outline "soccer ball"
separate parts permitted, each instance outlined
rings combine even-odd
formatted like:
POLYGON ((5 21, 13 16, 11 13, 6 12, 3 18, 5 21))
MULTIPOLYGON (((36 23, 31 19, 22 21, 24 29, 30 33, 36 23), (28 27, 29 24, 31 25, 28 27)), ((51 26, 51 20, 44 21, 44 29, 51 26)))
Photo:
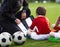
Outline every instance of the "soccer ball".
POLYGON ((6 35, 12 38, 11 34, 7 32, 3 32, 0 34, 6 35))
POLYGON ((14 33, 13 36, 13 40, 16 45, 20 45, 24 44, 26 40, 25 36, 23 32, 17 31, 19 32, 14 33))
POLYGON ((12 42, 11 37, 10 37, 7 35, 0 34, 0 47, 9 47, 10 46, 12 42))
POLYGON ((0 33, 4 35, 5 36, 9 36, 7 37, 11 38, 12 41, 12 35, 10 33, 6 32, 5 32, 0 33))

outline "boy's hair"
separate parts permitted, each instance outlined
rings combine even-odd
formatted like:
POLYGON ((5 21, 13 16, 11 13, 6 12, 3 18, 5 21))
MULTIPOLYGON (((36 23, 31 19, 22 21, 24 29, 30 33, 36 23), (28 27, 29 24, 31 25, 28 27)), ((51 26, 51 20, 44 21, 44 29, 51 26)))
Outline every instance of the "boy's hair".
POLYGON ((38 7, 36 10, 37 15, 44 15, 45 17, 46 13, 46 9, 43 7, 38 7))
POLYGON ((26 13, 26 10, 23 10, 22 13, 26 13))

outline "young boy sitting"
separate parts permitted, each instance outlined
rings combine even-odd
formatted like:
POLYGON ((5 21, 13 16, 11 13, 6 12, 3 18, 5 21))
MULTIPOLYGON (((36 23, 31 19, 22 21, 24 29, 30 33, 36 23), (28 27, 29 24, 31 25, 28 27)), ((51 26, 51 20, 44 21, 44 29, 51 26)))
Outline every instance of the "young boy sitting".
POLYGON ((21 23, 20 21, 20 25, 19 23, 18 25, 22 31, 26 34, 27 29, 28 30, 32 23, 32 20, 35 18, 32 16, 27 17, 26 10, 24 10, 19 13, 21 14, 16 16, 19 20, 20 18, 21 23), (23 27, 23 28, 22 29, 22 27, 23 27))
POLYGON ((59 15, 57 22, 56 23, 53 27, 53 29, 56 31, 50 32, 50 36, 54 36, 56 38, 60 38, 60 25, 59 27, 60 21, 60 17, 59 15))
POLYGON ((50 27, 48 19, 46 17, 46 9, 43 7, 38 7, 36 10, 36 12, 37 18, 34 19, 31 26, 30 27, 30 28, 27 32, 28 36, 29 34, 31 38, 35 40, 43 40, 48 39, 48 38, 50 31, 50 27), (34 29, 34 30, 33 31, 33 29, 34 29))

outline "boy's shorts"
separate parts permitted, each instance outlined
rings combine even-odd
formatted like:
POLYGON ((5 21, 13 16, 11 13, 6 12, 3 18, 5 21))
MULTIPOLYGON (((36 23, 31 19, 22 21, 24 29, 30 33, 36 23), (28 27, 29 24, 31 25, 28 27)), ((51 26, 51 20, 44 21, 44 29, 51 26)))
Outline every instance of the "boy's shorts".
POLYGON ((43 34, 37 35, 36 32, 32 32, 30 37, 35 40, 44 40, 48 39, 49 35, 50 34, 43 34))

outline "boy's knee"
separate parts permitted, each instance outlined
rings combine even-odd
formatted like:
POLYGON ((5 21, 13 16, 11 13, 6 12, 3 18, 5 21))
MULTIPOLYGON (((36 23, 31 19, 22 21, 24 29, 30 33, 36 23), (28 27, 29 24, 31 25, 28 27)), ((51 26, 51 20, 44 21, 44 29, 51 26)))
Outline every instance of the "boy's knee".
POLYGON ((54 36, 55 34, 55 32, 50 32, 49 34, 50 36, 54 36))

